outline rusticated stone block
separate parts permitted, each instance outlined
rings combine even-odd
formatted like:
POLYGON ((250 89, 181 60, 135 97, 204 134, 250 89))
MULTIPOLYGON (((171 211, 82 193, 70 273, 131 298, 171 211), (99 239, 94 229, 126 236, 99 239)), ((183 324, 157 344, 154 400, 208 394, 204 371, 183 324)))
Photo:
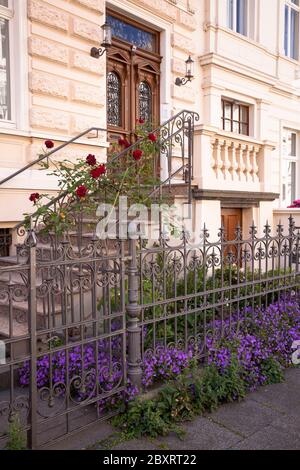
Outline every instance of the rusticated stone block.
MULTIPOLYGON (((71 134, 78 134, 85 131, 90 128, 95 127, 106 127, 103 125, 101 126, 101 121, 100 117, 79 115, 73 115, 71 118, 71 134)), ((98 136, 101 141, 105 141, 106 137, 106 133, 104 132, 100 132, 99 130, 99 134, 98 136)))
POLYGON ((173 72, 181 75, 185 75, 186 71, 186 65, 184 61, 176 58, 175 57, 172 61, 172 70, 173 72))
POLYGON ((103 13, 105 9, 104 0, 75 0, 76 2, 93 10, 95 10, 101 13, 103 13))
POLYGON ((178 99, 178 100, 190 103, 194 103, 195 101, 195 92, 190 86, 180 87, 173 85, 172 90, 172 97, 178 99))
POLYGON ((98 75, 104 75, 106 71, 106 63, 100 60, 96 60, 89 55, 74 50, 70 52, 70 63, 72 67, 80 69, 84 71, 94 73, 98 75))
POLYGON ((48 40, 49 39, 41 38, 36 36, 32 36, 29 40, 29 54, 34 55, 49 59, 59 63, 68 64, 68 48, 65 46, 56 42, 48 40))
POLYGON ((101 91, 100 86, 98 87, 87 85, 84 83, 72 83, 72 99, 79 102, 101 106, 104 106, 105 100, 103 93, 101 91))
POLYGON ((31 91, 55 97, 67 99, 69 95, 69 81, 47 73, 39 71, 33 71, 30 75, 30 87, 31 91))
POLYGON ((31 125, 36 128, 42 128, 61 131, 69 131, 69 114, 65 112, 53 110, 46 108, 38 107, 31 109, 30 118, 31 125))
POLYGON ((172 36, 171 42, 172 46, 189 53, 193 53, 195 49, 194 46, 193 42, 188 38, 178 33, 173 33, 172 36))
POLYGON ((61 10, 40 0, 30 0, 28 8, 28 15, 30 19, 40 22, 61 30, 67 31, 69 23, 69 15, 61 10))
POLYGON ((100 26, 80 18, 75 17, 73 18, 72 19, 72 34, 73 34, 89 41, 89 42, 93 42, 99 44, 101 41, 102 37, 101 30, 100 26))
POLYGON ((177 17, 177 7, 165 1, 161 0, 140 0, 140 3, 149 7, 153 10, 164 16, 168 16, 170 18, 175 21, 177 17))
POLYGON ((179 13, 179 17, 178 22, 183 26, 192 31, 196 30, 197 24, 195 16, 185 12, 185 11, 180 10, 179 13))

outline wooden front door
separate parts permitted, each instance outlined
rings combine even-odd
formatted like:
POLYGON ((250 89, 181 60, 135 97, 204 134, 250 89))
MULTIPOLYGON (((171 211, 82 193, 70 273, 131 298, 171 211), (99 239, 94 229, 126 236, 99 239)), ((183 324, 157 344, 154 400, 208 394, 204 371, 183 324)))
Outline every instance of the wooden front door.
POLYGON ((233 209, 229 209, 225 208, 227 209, 222 209, 221 214, 222 224, 225 230, 225 238, 227 241, 231 241, 235 240, 236 236, 236 229, 239 225, 242 229, 242 209, 238 209, 234 208, 233 209))
POLYGON ((121 138, 133 143, 135 139, 135 130, 137 121, 141 118, 153 128, 159 125, 160 119, 160 99, 159 95, 160 83, 160 68, 161 58, 159 54, 159 33, 150 29, 131 20, 128 20, 114 12, 107 11, 107 21, 112 26, 113 44, 107 54, 107 122, 110 142, 116 142, 121 138))
MULTIPOLYGON (((222 225, 225 231, 225 241, 232 241, 236 239, 236 228, 239 226, 242 230, 242 209, 231 208, 223 208, 221 211, 221 215, 222 225)), ((234 254, 235 262, 239 265, 241 264, 241 260, 238 260, 238 252, 237 245, 233 244, 228 244, 224 250, 225 266, 228 262, 227 255, 230 253, 234 254)))

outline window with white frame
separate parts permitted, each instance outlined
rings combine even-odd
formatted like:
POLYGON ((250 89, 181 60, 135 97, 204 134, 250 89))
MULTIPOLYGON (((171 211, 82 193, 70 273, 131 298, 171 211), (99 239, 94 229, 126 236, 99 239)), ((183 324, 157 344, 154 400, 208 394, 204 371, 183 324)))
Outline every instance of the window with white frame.
POLYGON ((11 58, 10 41, 11 21, 13 17, 13 12, 11 0, 0 0, 0 121, 12 121, 12 107, 11 84, 11 63, 10 56, 11 58))
POLYGON ((282 154, 282 203, 283 207, 287 207, 292 204, 295 199, 298 199, 297 189, 298 181, 299 162, 298 147, 298 136, 297 132, 292 130, 284 129, 283 133, 282 154))
POLYGON ((250 33, 248 32, 249 16, 249 0, 227 0, 227 26, 234 31, 243 35, 246 36, 250 33))
POLYGON ((299 31, 300 9, 300 0, 286 0, 285 2, 284 23, 284 47, 285 55, 293 59, 298 60, 299 58, 299 31))

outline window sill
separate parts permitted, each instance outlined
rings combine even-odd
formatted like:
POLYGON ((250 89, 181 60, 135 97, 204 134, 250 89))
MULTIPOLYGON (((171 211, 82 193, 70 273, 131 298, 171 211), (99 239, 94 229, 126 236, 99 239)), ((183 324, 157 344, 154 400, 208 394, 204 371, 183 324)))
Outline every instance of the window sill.
POLYGON ((289 62, 294 65, 299 66, 300 59, 298 58, 299 59, 294 59, 290 57, 283 54, 278 54, 278 58, 285 60, 289 62))
POLYGON ((221 133, 230 137, 238 139, 247 141, 251 140, 255 140, 254 136, 243 134, 238 133, 224 130, 223 128, 220 128, 220 133, 221 133))
POLYGON ((17 127, 16 122, 13 121, 3 120, 0 119, 0 131, 5 130, 15 129, 15 131, 17 127))

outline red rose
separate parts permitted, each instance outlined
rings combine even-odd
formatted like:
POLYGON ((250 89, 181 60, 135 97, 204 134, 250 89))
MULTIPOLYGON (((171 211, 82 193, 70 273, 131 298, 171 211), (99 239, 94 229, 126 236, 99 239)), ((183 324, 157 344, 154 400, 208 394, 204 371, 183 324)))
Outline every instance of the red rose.
POLYGON ((98 168, 100 172, 100 175, 102 175, 106 173, 106 166, 104 164, 100 164, 98 168))
POLYGON ((80 198, 84 198, 86 195, 88 191, 88 190, 84 185, 80 185, 76 190, 76 195, 80 198))
POLYGON ((143 151, 139 149, 137 149, 133 151, 132 154, 133 157, 135 161, 139 161, 141 158, 143 154, 143 151))
POLYGON ((138 122, 140 123, 138 124, 142 124, 141 125, 145 123, 145 120, 143 118, 139 118, 138 122))
POLYGON ((106 172, 106 168, 104 164, 100 164, 99 166, 95 168, 90 171, 90 174, 92 178, 97 179, 106 172))
POLYGON ((118 142, 119 144, 120 145, 125 147, 126 148, 130 147, 132 145, 127 141, 129 140, 125 139, 120 138, 118 142))
POLYGON ((45 143, 46 148, 48 149, 52 149, 54 146, 54 145, 53 141, 49 140, 46 140, 45 143))
POLYGON ((39 193, 32 193, 29 198, 30 201, 36 203, 36 202, 40 197, 39 193))
POLYGON ((97 162, 95 156, 96 155, 89 154, 86 159, 86 163, 90 166, 95 166, 97 162))
POLYGON ((151 133, 148 135, 149 140, 152 142, 156 142, 157 140, 157 138, 155 134, 151 133))

